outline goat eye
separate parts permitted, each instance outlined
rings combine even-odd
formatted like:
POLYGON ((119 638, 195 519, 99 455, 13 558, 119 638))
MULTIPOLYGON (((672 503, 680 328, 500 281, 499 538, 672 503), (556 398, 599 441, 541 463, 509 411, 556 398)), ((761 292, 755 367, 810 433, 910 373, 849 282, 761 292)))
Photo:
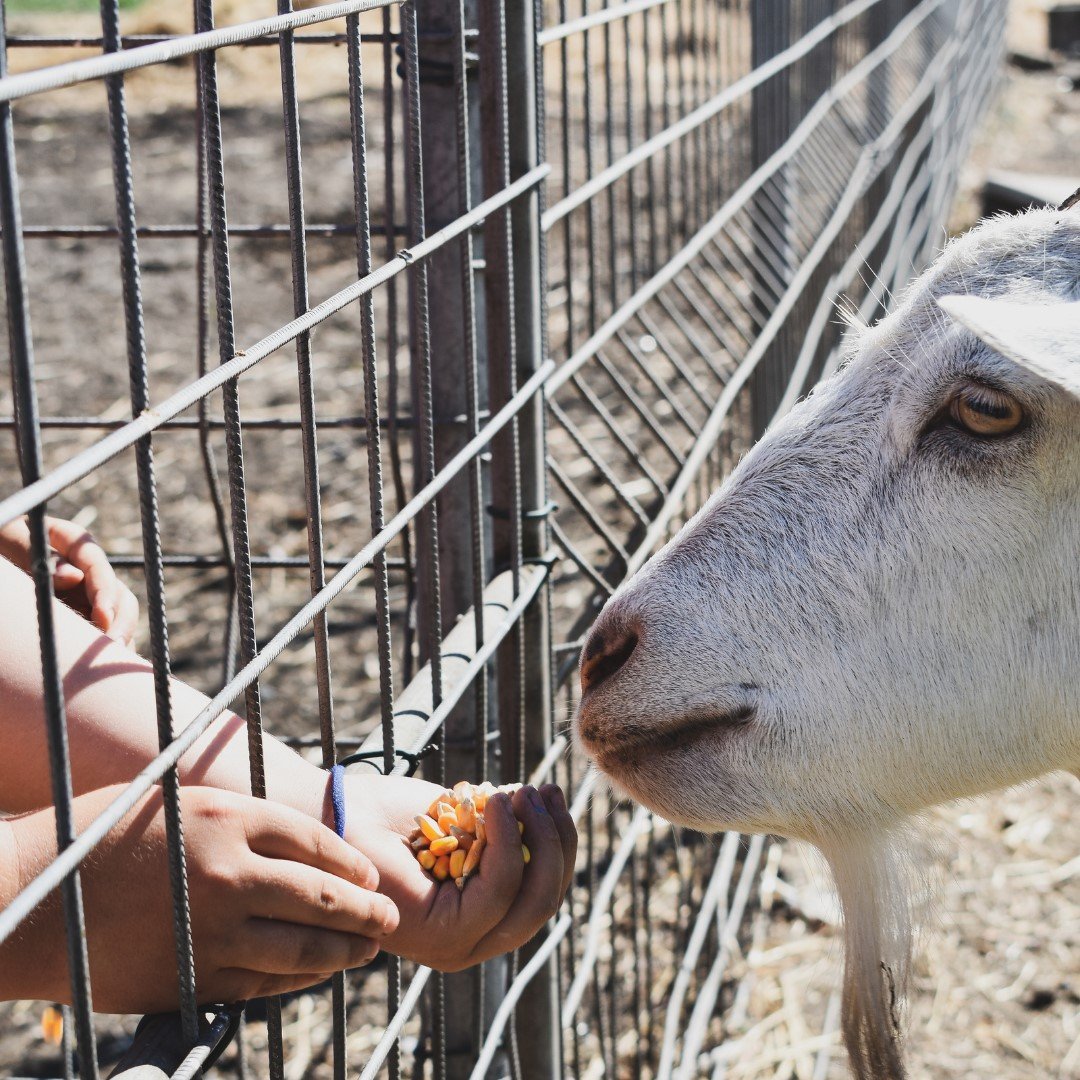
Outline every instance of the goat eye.
POLYGON ((1024 410, 1016 400, 1007 394, 989 387, 977 387, 969 386, 959 391, 950 404, 950 415, 955 423, 970 434, 985 438, 1001 437, 1011 434, 1017 430, 1025 418, 1024 410))

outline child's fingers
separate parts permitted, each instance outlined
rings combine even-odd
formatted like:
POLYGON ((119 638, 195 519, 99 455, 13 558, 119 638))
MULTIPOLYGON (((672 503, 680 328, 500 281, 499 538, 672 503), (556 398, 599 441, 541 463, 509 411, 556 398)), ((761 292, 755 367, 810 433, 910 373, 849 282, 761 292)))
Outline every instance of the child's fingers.
POLYGON ((342 839, 320 822, 300 812, 278 804, 262 804, 260 813, 246 806, 243 811, 248 844, 254 852, 268 858, 289 860, 322 870, 367 889, 377 889, 379 882, 378 871, 368 857, 342 839))
POLYGON ((77 567, 81 568, 97 559, 103 561, 108 565, 104 551, 97 543, 89 531, 73 522, 62 519, 48 518, 46 524, 49 542, 53 549, 61 556, 77 567))
POLYGON ((73 589, 83 582, 84 576, 83 571, 63 557, 57 555, 53 575, 53 586, 56 591, 61 592, 73 589))
POLYGON ((399 920, 397 908, 390 899, 378 893, 355 885, 341 877, 298 863, 275 859, 263 860, 259 871, 244 891, 251 913, 267 919, 376 938, 391 933, 397 928, 399 920))
POLYGON ((551 816, 534 788, 526 787, 515 793, 514 802, 518 818, 524 823, 524 833, 518 838, 530 848, 530 862, 524 867, 520 887, 508 912, 499 924, 486 934, 474 950, 471 961, 475 963, 516 947, 532 937, 540 927, 554 915, 562 899, 563 859, 560 838, 551 816))
POLYGON ((269 975, 296 975, 302 973, 344 970, 369 963, 379 953, 379 945, 370 938, 338 931, 299 926, 269 919, 251 919, 235 937, 233 966, 264 972, 269 975))
MULTIPOLYGON (((477 872, 470 877, 460 897, 462 911, 461 924, 476 941, 497 928, 507 914, 521 889, 525 867, 521 849, 521 837, 509 797, 504 793, 497 793, 489 799, 484 810, 486 843, 477 872)), ((442 887, 439 894, 446 897, 445 902, 456 901, 455 890, 442 887)))
POLYGON ((577 829, 569 813, 563 792, 556 784, 546 784, 538 790, 550 814, 559 836, 563 854, 563 873, 561 897, 565 896, 572 882, 575 870, 578 839, 577 829))

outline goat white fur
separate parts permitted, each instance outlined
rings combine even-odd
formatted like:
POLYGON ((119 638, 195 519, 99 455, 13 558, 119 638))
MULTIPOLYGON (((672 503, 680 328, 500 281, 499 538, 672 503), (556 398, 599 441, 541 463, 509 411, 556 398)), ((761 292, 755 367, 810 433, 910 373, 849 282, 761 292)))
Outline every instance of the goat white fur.
POLYGON ((708 831, 728 828, 803 838, 817 845, 831 865, 845 919, 844 1033, 853 1070, 863 1080, 904 1076, 897 1015, 910 950, 902 836, 906 821, 929 805, 1006 787, 1056 769, 1080 768, 1080 208, 997 217, 952 242, 881 323, 848 334, 844 365, 764 436, 695 518, 608 602, 586 645, 582 663, 583 700, 574 724, 577 740, 621 790, 674 821, 708 831), (973 434, 954 421, 951 404, 962 394, 988 394, 1023 410, 1018 429, 1000 438, 973 434))

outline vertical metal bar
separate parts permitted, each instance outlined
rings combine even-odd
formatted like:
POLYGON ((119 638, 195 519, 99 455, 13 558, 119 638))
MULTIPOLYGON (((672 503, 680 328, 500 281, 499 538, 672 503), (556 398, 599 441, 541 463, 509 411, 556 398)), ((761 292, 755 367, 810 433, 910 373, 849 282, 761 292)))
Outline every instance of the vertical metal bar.
MULTIPOLYGON (((300 114, 297 93, 294 33, 286 30, 279 38, 279 56, 281 77, 294 315, 299 317, 309 306, 308 270, 301 154, 300 114)), ((313 596, 325 586, 324 543, 310 333, 304 332, 296 338, 296 350, 304 478, 310 591, 313 596)), ((324 768, 331 768, 337 760, 327 617, 325 611, 315 616, 313 630, 322 760, 324 768)), ((344 1080, 346 1073, 346 1037, 345 974, 337 971, 331 977, 331 1010, 334 1078, 344 1080)), ((293 10, 292 0, 278 0, 278 14, 285 14, 293 10)))
MULTIPOLYGON (((33 345, 26 274, 11 102, 0 104, 0 224, 6 292, 13 398, 15 402, 17 445, 23 485, 35 482, 43 471, 35 380, 33 345)), ((51 559, 46 527, 45 508, 42 504, 28 514, 31 548, 31 574, 35 586, 45 714, 58 851, 63 851, 75 838, 64 694, 55 639, 51 559)), ((78 870, 66 877, 61 888, 65 922, 67 954, 78 1042, 80 1074, 83 1080, 96 1080, 98 1072, 82 895, 78 870)), ((0 0, 0 79, 7 75, 6 8, 0 0)))
MULTIPOLYGON (((200 52, 198 62, 203 115, 218 337, 219 360, 223 363, 235 356, 235 334, 220 110, 215 52, 200 52)), ((247 502, 244 467, 242 429, 237 379, 226 382, 223 392, 234 567, 241 662, 248 663, 258 651, 254 614, 247 502)), ((252 795, 265 798, 266 790, 263 756, 261 697, 257 678, 244 691, 252 795)), ((284 1080, 280 998, 266 1000, 269 1053, 269 1069, 272 1080, 284 1080)), ((197 0, 196 29, 203 32, 213 28, 213 0, 197 0)))
MULTIPOLYGON (((427 262, 423 260, 409 269, 411 374, 413 390, 414 436, 414 484, 417 491, 434 477, 436 465, 431 339, 427 262)), ((420 62, 416 0, 409 0, 400 8, 405 75, 407 201, 410 245, 419 243, 426 234, 426 218, 421 117, 420 62)), ((441 632, 442 627, 439 546, 438 505, 432 500, 420 514, 417 545, 418 594, 421 599, 421 657, 430 664, 433 704, 438 705, 442 697, 441 632)), ((433 1052, 436 1080, 446 1077, 446 1002, 445 977, 439 972, 432 980, 432 1020, 433 1052)), ((425 772, 437 783, 445 784, 445 745, 440 742, 440 750, 425 772)))
MULTIPOLYGON (((757 168, 769 158, 788 136, 790 127, 790 68, 785 68, 754 89, 751 95, 751 169, 757 168)), ((788 0, 754 0, 750 6, 751 64, 756 69, 786 46, 790 39, 792 12, 788 0)), ((753 437, 760 437, 774 413, 782 392, 783 341, 778 337, 763 356, 750 380, 753 437)), ((759 248, 769 245, 770 222, 779 232, 784 246, 781 251, 786 281, 793 269, 788 237, 787 200, 781 196, 775 202, 762 192, 755 195, 750 205, 755 247, 759 248)), ((754 288, 755 302, 763 321, 767 318, 762 283, 756 280, 754 288)), ((786 166, 777 171, 772 183, 782 191, 787 187, 786 166)))
MULTIPOLYGON (((347 36, 351 140, 358 275, 363 278, 373 269, 361 44, 358 15, 347 18, 347 36)), ((364 376, 364 404, 367 421, 367 454, 371 532, 375 536, 385 524, 382 452, 374 303, 374 296, 369 292, 360 299, 362 360, 364 376)), ((383 737, 383 771, 389 773, 395 765, 394 702, 388 571, 385 550, 373 559, 373 571, 380 680, 380 715, 383 737)), ((388 1016, 392 1016, 400 1004, 401 982, 401 962, 398 957, 387 955, 388 1016)), ((387 1059, 388 1075, 394 1080, 400 1075, 400 1042, 395 1040, 387 1059)), ((384 100, 384 108, 390 108, 388 95, 384 100)), ((387 199, 393 201, 388 190, 387 199)))
MULTIPOLYGON (((394 71, 394 36, 391 18, 391 10, 388 6, 382 12, 383 136, 383 161, 385 256, 388 262, 396 253, 397 171, 395 167, 395 149, 397 145, 393 81, 394 71)), ((398 425, 400 372, 398 282, 396 277, 386 284, 386 353, 388 361, 387 398, 387 437, 391 474, 396 502, 399 508, 405 505, 407 496, 400 446, 401 433, 398 425)), ((413 669, 413 640, 412 614, 415 603, 415 578, 413 558, 412 528, 408 527, 401 534, 402 557, 405 569, 406 592, 403 630, 401 637, 403 681, 411 681, 413 669)))
MULTIPOLYGON (((130 139, 122 74, 106 79, 112 154, 132 414, 135 418, 150 408, 147 355, 138 253, 130 139)), ((135 445, 141 525, 159 748, 166 749, 174 735, 169 684, 170 664, 161 537, 152 443, 149 434, 135 445)), ((178 967, 180 1007, 184 1037, 195 1043, 199 1033, 192 940, 177 770, 170 768, 162 778, 163 799, 178 967)), ((118 0, 102 0, 100 7, 104 50, 113 53, 121 49, 118 0)))
MULTIPOLYGON (((201 377, 210 369, 210 291, 209 196, 207 182, 204 110, 197 65, 195 111, 196 133, 196 291, 197 374, 201 377)), ((202 397, 197 406, 200 458, 213 510, 215 526, 223 559, 227 568, 225 579, 225 632, 222 644, 222 682, 230 681, 234 671, 238 628, 235 615, 235 576, 229 530, 215 454, 210 439, 210 411, 208 398, 202 397)), ((197 21, 197 11, 193 10, 193 18, 197 21)))

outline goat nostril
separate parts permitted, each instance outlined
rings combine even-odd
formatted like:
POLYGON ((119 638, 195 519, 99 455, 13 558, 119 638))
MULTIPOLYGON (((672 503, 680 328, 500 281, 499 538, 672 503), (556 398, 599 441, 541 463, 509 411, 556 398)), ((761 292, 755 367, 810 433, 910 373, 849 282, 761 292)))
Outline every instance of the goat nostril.
POLYGON ((587 644, 583 653, 580 675, 581 687, 583 692, 594 689, 620 670, 629 659, 638 644, 638 636, 631 631, 620 636, 612 642, 600 635, 594 635, 587 644))

